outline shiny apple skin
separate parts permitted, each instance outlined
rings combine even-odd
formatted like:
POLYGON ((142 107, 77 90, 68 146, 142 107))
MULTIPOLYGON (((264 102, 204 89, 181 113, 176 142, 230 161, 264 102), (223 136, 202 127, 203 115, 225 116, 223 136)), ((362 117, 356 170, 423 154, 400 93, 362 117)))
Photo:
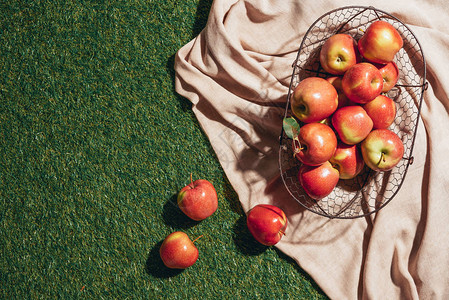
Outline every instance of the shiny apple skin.
POLYGON ((320 61, 321 65, 325 71, 331 74, 336 75, 341 75, 345 73, 350 67, 357 63, 357 58, 358 54, 357 43, 351 35, 345 34, 335 34, 330 37, 326 40, 321 48, 320 53, 320 61))
POLYGON ((362 170, 364 166, 364 161, 358 145, 348 145, 340 141, 338 142, 337 148, 332 158, 329 160, 333 167, 339 171, 339 179, 351 179, 359 175, 362 170))
POLYGON ((312 199, 319 200, 329 195, 333 190, 337 184, 339 180, 339 173, 337 169, 335 169, 329 161, 328 161, 319 166, 314 166, 302 165, 299 170, 298 174, 298 178, 304 190, 312 199))
POLYGON ((348 70, 344 75, 342 81, 342 87, 345 94, 351 101, 362 104, 366 103, 372 100, 380 94, 382 90, 383 86, 383 79, 379 69, 370 63, 363 62, 355 65, 348 70))
POLYGON ((199 221, 203 220, 210 216, 217 210, 218 206, 218 200, 216 191, 212 183, 207 180, 203 179, 199 179, 194 181, 188 185, 182 188, 178 194, 177 201, 179 208, 189 217, 194 220, 199 221))
POLYGON ((371 62, 385 64, 393 60, 396 54, 403 46, 403 41, 401 36, 397 30, 389 23, 382 20, 372 22, 358 42, 358 48, 361 55, 367 60, 371 62))
POLYGON ((193 265, 197 260, 199 256, 199 251, 189 237, 184 232, 176 231, 167 236, 164 240, 159 250, 160 256, 165 266, 169 268, 176 269, 185 269, 193 265))
POLYGON ((338 103, 338 94, 334 87, 325 79, 317 77, 308 77, 301 81, 296 87, 291 98, 291 108, 294 115, 302 122, 307 123, 318 122, 328 117, 337 109, 338 103))
POLYGON ((337 145, 337 138, 333 130, 328 125, 320 123, 308 123, 301 128, 297 137, 300 145, 304 148, 298 151, 298 144, 296 140, 293 140, 293 148, 296 158, 304 164, 315 166, 319 165, 329 160, 334 153, 337 145))
POLYGON ((386 129, 376 129, 371 132, 361 144, 361 152, 366 165, 376 171, 388 171, 394 168, 402 159, 404 152, 404 146, 402 141, 397 134, 390 130, 386 129))
POLYGON ((267 246, 271 246, 277 244, 281 239, 285 233, 288 223, 287 218, 283 210, 276 206, 268 204, 260 204, 255 206, 248 212, 247 219, 247 227, 255 239, 260 243, 267 246))
POLYGON ((392 89, 396 84, 399 78, 399 70, 395 62, 391 61, 386 64, 375 64, 375 65, 379 70, 382 76, 383 80, 383 84, 382 93, 386 93, 392 89))
POLYGON ((363 107, 372 120, 373 122, 373 129, 388 129, 391 124, 393 123, 396 116, 396 106, 394 101, 390 98, 383 95, 379 95, 378 97, 364 105, 363 107))
POLYGON ((356 105, 352 106, 346 106, 339 109, 333 114, 332 119, 332 124, 340 139, 343 143, 350 145, 354 145, 361 142, 371 131, 373 127, 373 122, 364 109, 361 106, 356 105))

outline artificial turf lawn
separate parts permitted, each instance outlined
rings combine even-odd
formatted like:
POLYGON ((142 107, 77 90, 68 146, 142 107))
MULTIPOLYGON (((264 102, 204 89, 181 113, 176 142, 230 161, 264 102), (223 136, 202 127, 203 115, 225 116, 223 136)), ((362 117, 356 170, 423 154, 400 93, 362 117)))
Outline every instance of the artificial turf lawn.
POLYGON ((174 55, 179 48, 199 33, 206 23, 211 1, 43 1, 2 1, 0 5, 0 230, 1 255, 0 264, 0 299, 58 298, 126 298, 172 299, 229 298, 326 298, 314 282, 291 259, 272 247, 268 248, 257 244, 246 229, 245 218, 235 193, 226 178, 208 141, 191 111, 189 101, 174 93, 174 55), (190 171, 197 178, 207 178, 216 186, 219 199, 219 210, 211 217, 201 222, 190 221, 176 206, 176 194, 189 180, 190 171), (195 265, 185 271, 174 271, 163 267, 158 251, 163 238, 174 230, 182 230, 192 237, 205 235, 197 244, 201 256, 195 265))

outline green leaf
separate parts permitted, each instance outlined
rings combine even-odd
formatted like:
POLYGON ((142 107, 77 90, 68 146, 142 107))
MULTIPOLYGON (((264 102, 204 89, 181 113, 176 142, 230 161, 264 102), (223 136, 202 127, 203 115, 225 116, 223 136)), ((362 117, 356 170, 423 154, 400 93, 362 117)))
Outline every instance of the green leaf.
POLYGON ((292 139, 293 139, 298 136, 300 128, 300 126, 296 119, 292 117, 287 117, 283 119, 283 129, 288 137, 292 139))

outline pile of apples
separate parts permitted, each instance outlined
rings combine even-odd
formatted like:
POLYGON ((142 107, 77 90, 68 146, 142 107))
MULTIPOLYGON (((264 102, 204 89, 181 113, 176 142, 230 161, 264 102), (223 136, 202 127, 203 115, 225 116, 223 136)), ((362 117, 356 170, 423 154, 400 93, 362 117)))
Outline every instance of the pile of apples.
POLYGON ((388 171, 395 167, 403 157, 404 147, 401 139, 389 128, 396 118, 396 109, 395 102, 385 94, 396 85, 399 74, 398 68, 393 60, 396 54, 403 46, 403 41, 397 30, 389 23, 381 19, 370 24, 358 41, 348 34, 335 34, 326 40, 320 50, 320 63, 325 72, 329 74, 328 78, 308 77, 301 81, 294 89, 291 100, 291 109, 294 116, 284 121, 284 128, 288 127, 293 141, 294 156, 302 163, 298 174, 298 178, 305 192, 312 198, 318 200, 330 194, 340 179, 352 179, 360 173, 365 164, 374 171, 388 171))
MULTIPOLYGON (((182 188, 178 193, 177 202, 179 209, 187 216, 193 220, 198 221, 202 221, 214 214, 218 207, 218 200, 216 191, 212 183, 205 179, 200 179, 193 181, 191 173, 190 178, 190 183, 182 188)), ((251 208, 247 215, 247 226, 255 240, 266 246, 272 246, 279 242, 284 234, 287 227, 287 218, 284 212, 276 206, 268 204, 258 204, 251 208)), ((162 261, 166 267, 173 269, 185 269, 195 264, 199 257, 199 252, 194 243, 203 236, 201 235, 192 241, 188 235, 181 231, 175 231, 168 235, 162 243, 159 252, 162 261)))

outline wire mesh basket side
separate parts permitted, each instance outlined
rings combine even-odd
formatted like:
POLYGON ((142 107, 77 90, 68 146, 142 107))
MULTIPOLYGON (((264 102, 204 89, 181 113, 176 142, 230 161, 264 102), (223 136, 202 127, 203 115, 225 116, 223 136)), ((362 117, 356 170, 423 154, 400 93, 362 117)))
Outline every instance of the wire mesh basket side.
POLYGON ((309 197, 302 188, 297 177, 300 166, 299 161, 294 158, 291 142, 283 131, 280 138, 279 164, 282 180, 292 197, 307 209, 321 215, 332 218, 353 218, 365 216, 377 211, 386 205, 396 195, 402 184, 409 166, 413 161, 412 153, 420 114, 421 105, 425 88, 426 66, 423 52, 419 42, 409 28, 398 19, 388 13, 372 7, 350 6, 330 11, 319 18, 312 24, 303 39, 293 66, 293 70, 284 117, 291 117, 290 100, 292 92, 298 83, 305 78, 313 76, 326 78, 331 76, 321 68, 319 61, 319 52, 322 45, 329 37, 337 33, 346 33, 358 40, 372 22, 381 19, 387 21, 395 27, 403 38, 404 46, 397 54, 394 60, 399 70, 399 78, 395 87, 385 95, 395 100, 397 111, 395 122, 389 128, 402 139, 405 148, 404 157, 396 167, 387 172, 375 172, 365 167, 361 174, 350 180, 340 180, 337 186, 329 196, 317 202, 309 197))

